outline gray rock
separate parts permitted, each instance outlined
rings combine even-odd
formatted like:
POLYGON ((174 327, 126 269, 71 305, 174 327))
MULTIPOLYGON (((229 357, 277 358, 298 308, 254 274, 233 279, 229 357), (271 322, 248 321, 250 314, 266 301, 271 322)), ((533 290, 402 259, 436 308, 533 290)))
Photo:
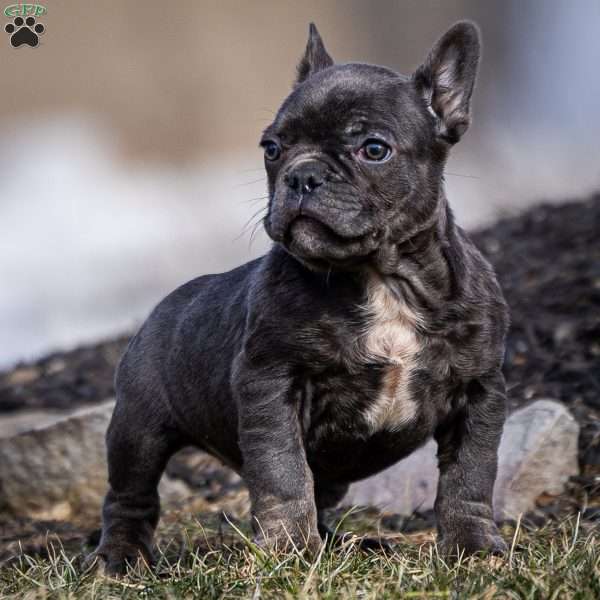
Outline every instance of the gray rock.
POLYGON ((44 428, 64 420, 69 417, 79 414, 80 410, 47 410, 28 409, 24 410, 20 410, 14 413, 0 414, 0 439, 14 436, 18 434, 30 431, 34 429, 39 429, 44 428))
MULTIPOLYGON (((92 409, 82 411, 47 427, 0 439, 0 519, 10 517, 24 517, 43 519, 98 521, 102 499, 106 491, 106 455, 104 437, 115 404, 111 401, 92 409)), ((569 476, 577 474, 577 448, 578 426, 564 405, 553 401, 540 400, 510 416, 506 424, 499 452, 499 471, 495 491, 495 513, 498 518, 513 517, 532 508, 537 497, 544 492, 555 494, 560 492, 569 476)), ((426 510, 433 507, 438 477, 435 442, 431 441, 406 459, 377 475, 352 485, 343 504, 373 505, 402 514, 410 514, 416 510, 426 510)), ((181 503, 192 495, 190 488, 182 482, 163 475, 160 491, 164 505, 181 503)))
MULTIPOLYGON (((513 413, 506 422, 499 450, 499 466, 494 495, 494 511, 496 519, 513 518, 534 508, 536 498, 543 493, 554 494, 560 493, 569 477, 578 474, 577 448, 579 428, 577 423, 563 404, 550 400, 539 400, 513 413)), ((438 479, 436 454, 438 445, 432 440, 412 455, 384 471, 376 475, 352 485, 343 502, 348 505, 371 505, 407 516, 417 510, 433 509, 438 479)))
MULTIPOLYGON (((0 518, 15 517, 26 517, 41 520, 99 520, 101 504, 107 488, 107 476, 105 435, 114 407, 114 401, 109 401, 92 409, 83 410, 54 424, 0 440, 0 518)), ((161 483, 161 495, 167 501, 180 499, 191 492, 184 484, 164 477, 161 483)))
POLYGON ((499 451, 499 466, 495 489, 495 501, 494 508, 496 518, 513 518, 534 508, 536 498, 544 493, 555 495, 562 492, 569 477, 579 474, 578 457, 578 446, 579 426, 567 408, 559 402, 548 400, 539 400, 529 406, 513 414, 509 419, 503 434, 499 451))

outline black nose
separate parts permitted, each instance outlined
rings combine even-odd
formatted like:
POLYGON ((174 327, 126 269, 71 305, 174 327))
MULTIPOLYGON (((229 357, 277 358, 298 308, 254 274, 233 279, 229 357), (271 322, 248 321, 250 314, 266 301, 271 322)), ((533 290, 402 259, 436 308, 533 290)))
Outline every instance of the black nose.
POLYGON ((317 161, 304 161, 289 171, 286 177, 287 185, 296 192, 303 195, 309 194, 324 183, 325 166, 317 161))

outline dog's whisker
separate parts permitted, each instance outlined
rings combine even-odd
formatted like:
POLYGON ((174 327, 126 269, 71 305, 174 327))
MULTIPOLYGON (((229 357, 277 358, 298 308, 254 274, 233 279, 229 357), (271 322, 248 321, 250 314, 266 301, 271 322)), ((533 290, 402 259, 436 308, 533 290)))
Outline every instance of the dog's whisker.
POLYGON ((261 112, 266 112, 270 114, 270 115, 274 117, 276 113, 272 109, 264 107, 260 108, 257 110, 261 112))
POLYGON ((267 210, 267 206, 263 207, 262 207, 258 210, 248 219, 243 228, 244 231, 247 231, 250 226, 254 220, 256 218, 260 217, 261 213, 262 213, 267 210))
POLYGON ((268 199, 269 195, 267 194, 265 195, 239 201, 242 203, 249 204, 253 204, 259 201, 263 201, 267 199, 268 199))
POLYGON ((447 171, 446 170, 444 174, 456 177, 468 178, 473 179, 481 179, 481 177, 480 176, 465 174, 456 173, 447 171))
POLYGON ((261 224, 263 223, 263 219, 259 219, 254 225, 251 232, 249 240, 248 248, 250 249, 254 240, 259 229, 261 224))
POLYGON ((245 186, 254 184, 265 181, 266 177, 264 176, 258 179, 246 182, 239 183, 235 185, 235 188, 237 188, 245 186))
MULTIPOLYGON (((240 233, 234 240, 235 242, 245 235, 253 224, 255 219, 259 218, 263 212, 267 210, 268 206, 264 206, 251 215, 249 219, 245 223, 240 233)), ((259 221, 260 223, 260 218, 259 221)))
POLYGON ((238 172, 240 173, 252 173, 260 171, 264 171, 264 167, 260 167, 258 168, 247 169, 240 171, 238 172))

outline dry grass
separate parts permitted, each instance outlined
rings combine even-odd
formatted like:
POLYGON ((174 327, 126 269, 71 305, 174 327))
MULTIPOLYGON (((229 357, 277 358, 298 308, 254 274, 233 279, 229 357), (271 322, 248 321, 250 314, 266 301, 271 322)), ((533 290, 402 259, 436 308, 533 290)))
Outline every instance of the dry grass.
POLYGON ((453 564, 448 564, 438 556, 432 535, 396 536, 397 550, 390 555, 360 552, 352 540, 337 549, 324 548, 318 556, 308 559, 298 552, 282 554, 267 553, 251 543, 243 529, 231 523, 224 528, 216 522, 209 526, 194 520, 169 526, 162 530, 160 538, 170 542, 159 546, 158 563, 153 571, 137 566, 125 579, 117 580, 80 570, 80 555, 74 555, 49 539, 49 558, 22 557, 0 570, 0 598, 48 599, 187 598, 211 599, 224 598, 295 598, 318 599, 349 598, 373 599, 402 598, 600 598, 600 543, 597 529, 573 517, 558 524, 549 524, 540 529, 505 528, 504 533, 510 542, 510 552, 505 558, 485 557, 464 558, 453 564))

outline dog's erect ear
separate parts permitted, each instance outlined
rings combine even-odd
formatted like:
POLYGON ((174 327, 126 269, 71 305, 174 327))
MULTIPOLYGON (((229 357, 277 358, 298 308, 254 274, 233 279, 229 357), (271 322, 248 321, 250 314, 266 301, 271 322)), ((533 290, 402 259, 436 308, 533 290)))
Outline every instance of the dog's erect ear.
POLYGON ((421 65, 413 75, 413 79, 428 106, 438 118, 439 135, 451 144, 456 143, 464 133, 470 124, 470 102, 476 77, 480 55, 480 36, 478 27, 469 21, 462 21, 450 28, 433 47, 423 65, 421 65))
POLYGON ((333 60, 326 50, 320 35, 314 23, 311 23, 309 27, 309 37, 304 55, 297 67, 297 73, 296 84, 300 84, 315 73, 328 67, 334 64, 333 60))

